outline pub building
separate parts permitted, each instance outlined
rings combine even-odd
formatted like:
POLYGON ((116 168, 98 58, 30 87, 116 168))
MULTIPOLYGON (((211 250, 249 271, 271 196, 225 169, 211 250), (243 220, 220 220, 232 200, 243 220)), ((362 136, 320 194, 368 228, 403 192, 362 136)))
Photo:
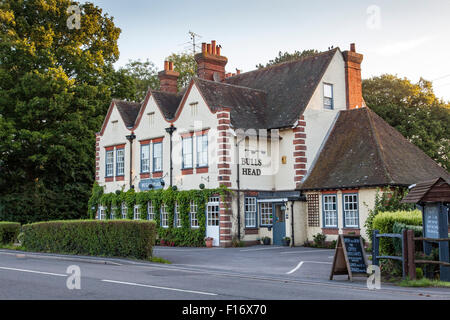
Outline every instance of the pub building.
POLYGON ((229 198, 212 197, 207 208, 206 236, 214 238, 214 246, 231 247, 233 237, 240 237, 247 245, 259 243, 260 238, 270 237, 274 245, 279 245, 284 237, 290 237, 293 244, 301 245, 318 233, 327 234, 327 240, 336 239, 337 235, 351 233, 365 235, 364 223, 370 210, 374 205, 377 189, 398 186, 406 187, 418 181, 450 176, 447 172, 366 106, 362 96, 361 67, 363 55, 357 52, 353 43, 346 52, 336 48, 304 58, 248 72, 227 73, 225 69, 228 60, 221 52, 221 47, 212 42, 202 44, 202 51, 194 56, 199 68, 196 75, 184 89, 177 90, 178 73, 171 62, 164 62, 164 70, 159 73, 160 90, 149 89, 143 102, 112 101, 101 129, 96 138, 96 181, 109 192, 134 188, 136 192, 175 186, 180 190, 190 190, 202 187, 216 188, 223 184, 233 191, 229 198))

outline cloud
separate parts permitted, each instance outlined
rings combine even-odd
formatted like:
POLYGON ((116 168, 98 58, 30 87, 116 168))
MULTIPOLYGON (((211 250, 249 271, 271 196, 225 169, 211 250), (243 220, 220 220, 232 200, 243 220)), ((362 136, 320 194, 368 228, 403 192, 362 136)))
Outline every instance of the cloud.
POLYGON ((436 38, 436 36, 427 36, 416 39, 408 40, 386 45, 379 48, 374 51, 378 54, 382 56, 392 56, 401 54, 412 50, 423 45, 424 44, 436 38))

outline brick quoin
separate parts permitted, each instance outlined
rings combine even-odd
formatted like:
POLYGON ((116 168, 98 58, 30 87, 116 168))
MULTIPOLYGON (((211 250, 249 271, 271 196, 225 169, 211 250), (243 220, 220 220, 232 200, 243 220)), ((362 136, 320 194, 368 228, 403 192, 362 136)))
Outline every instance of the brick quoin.
POLYGON ((306 154, 306 142, 307 136, 305 131, 307 124, 304 116, 302 115, 299 119, 297 127, 293 129, 294 133, 293 146, 294 144, 294 150, 293 154, 295 175, 294 176, 294 182, 297 183, 301 181, 307 173, 306 168, 307 159, 306 154))

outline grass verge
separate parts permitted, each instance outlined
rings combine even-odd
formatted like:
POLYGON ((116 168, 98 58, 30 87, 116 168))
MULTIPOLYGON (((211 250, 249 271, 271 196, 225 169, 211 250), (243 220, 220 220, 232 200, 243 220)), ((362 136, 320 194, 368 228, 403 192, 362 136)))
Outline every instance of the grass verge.
POLYGON ((158 257, 154 257, 154 256, 149 259, 150 262, 158 263, 167 264, 171 264, 171 262, 163 258, 158 257))
POLYGON ((435 287, 450 288, 450 282, 441 281, 437 280, 432 280, 425 278, 423 278, 419 280, 403 280, 399 282, 399 285, 403 287, 435 287))

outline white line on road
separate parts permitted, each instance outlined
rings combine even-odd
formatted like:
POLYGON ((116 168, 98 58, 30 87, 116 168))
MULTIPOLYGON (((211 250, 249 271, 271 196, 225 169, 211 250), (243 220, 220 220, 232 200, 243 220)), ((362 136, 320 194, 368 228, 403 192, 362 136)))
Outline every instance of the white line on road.
POLYGON ((333 250, 322 250, 318 251, 314 250, 308 250, 306 251, 288 251, 280 252, 280 254, 296 254, 313 253, 318 253, 316 254, 322 253, 326 251, 335 251, 333 250))
POLYGON ((309 263, 322 264, 326 264, 330 265, 332 264, 331 262, 327 262, 313 261, 304 261, 305 263, 309 263))
POLYGON ((238 250, 241 252, 256 251, 267 250, 280 249, 280 247, 269 247, 267 248, 250 249, 248 249, 238 250))
POLYGON ((135 283, 125 282, 110 280, 100 280, 103 282, 113 283, 120 284, 135 286, 152 288, 165 290, 176 291, 182 292, 199 294, 204 295, 217 296, 217 294, 213 293, 197 291, 180 289, 175 288, 163 287, 135 283))
POLYGON ((298 270, 303 264, 305 262, 301 261, 295 268, 285 274, 291 274, 298 270))
POLYGON ((33 273, 46 275, 50 275, 62 277, 67 277, 67 275, 65 274, 60 274, 45 272, 29 270, 21 269, 12 268, 4 267, 0 267, 0 269, 5 270, 14 271, 30 273, 33 273))

